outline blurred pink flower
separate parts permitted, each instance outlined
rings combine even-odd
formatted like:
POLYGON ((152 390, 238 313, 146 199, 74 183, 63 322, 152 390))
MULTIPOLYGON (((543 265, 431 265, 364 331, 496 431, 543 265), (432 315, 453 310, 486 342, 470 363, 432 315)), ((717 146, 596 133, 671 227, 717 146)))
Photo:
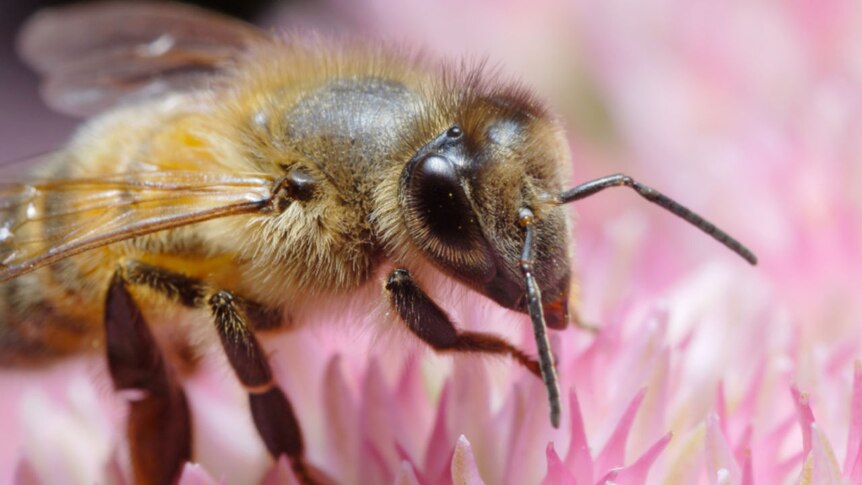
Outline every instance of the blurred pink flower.
MULTIPOLYGON (((311 461, 344 483, 455 484, 519 484, 523 483, 804 484, 862 483, 862 370, 862 303, 856 294, 862 285, 862 57, 861 4, 847 0, 768 2, 687 0, 523 1, 326 1, 307 7, 289 6, 268 18, 272 24, 352 30, 423 46, 442 55, 486 55, 537 88, 569 125, 576 182, 622 170, 699 211, 755 249, 762 264, 752 270, 686 224, 621 191, 579 203, 575 238, 581 314, 602 327, 595 336, 572 329, 552 335, 567 404, 560 430, 550 429, 542 384, 510 362, 434 355, 397 331, 356 313, 322 317, 304 330, 267 342, 281 382, 294 402, 306 432, 311 461)), ((122 438, 123 399, 112 395, 100 361, 74 361, 45 373, 0 374, 0 430, 0 483, 125 483, 128 465, 122 438)), ((196 461, 185 468, 181 483, 296 483, 285 461, 270 462, 251 425, 243 392, 215 351, 187 385, 194 416, 196 461)), ((452 314, 464 328, 491 330, 533 349, 528 320, 470 296, 450 295, 452 314)))

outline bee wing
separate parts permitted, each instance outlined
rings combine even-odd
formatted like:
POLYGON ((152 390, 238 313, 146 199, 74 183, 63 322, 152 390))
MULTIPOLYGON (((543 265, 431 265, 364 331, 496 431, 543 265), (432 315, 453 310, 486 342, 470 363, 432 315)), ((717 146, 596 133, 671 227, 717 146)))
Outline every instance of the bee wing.
POLYGON ((271 200, 272 178, 253 175, 246 176, 214 174, 203 172, 154 171, 95 179, 78 179, 40 182, 33 184, 0 184, 0 281, 4 281, 91 249, 143 235, 226 216, 264 211, 271 200))
POLYGON ((213 74, 237 59, 249 43, 266 38, 262 32, 250 24, 182 3, 118 2, 83 4, 44 10, 34 16, 25 26, 19 36, 19 50, 23 59, 45 77, 42 92, 47 104, 57 111, 77 116, 90 116, 121 102, 135 101, 177 90, 187 90, 201 85, 213 74))

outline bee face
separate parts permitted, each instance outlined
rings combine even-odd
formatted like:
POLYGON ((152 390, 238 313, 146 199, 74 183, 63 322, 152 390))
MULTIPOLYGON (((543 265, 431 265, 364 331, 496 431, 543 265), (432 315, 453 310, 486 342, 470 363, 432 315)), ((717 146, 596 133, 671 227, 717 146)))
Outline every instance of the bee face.
POLYGON ((478 99, 465 108, 455 121, 415 153, 402 172, 400 184, 402 209, 412 241, 433 263, 506 308, 526 312, 524 280, 519 264, 524 241, 524 233, 518 222, 519 209, 529 208, 539 216, 536 226, 537 277, 541 283, 549 327, 563 328, 568 320, 567 305, 570 278, 566 220, 562 209, 550 203, 554 195, 560 191, 560 167, 565 165, 567 151, 555 125, 544 116, 517 102, 499 98, 487 97, 478 99))

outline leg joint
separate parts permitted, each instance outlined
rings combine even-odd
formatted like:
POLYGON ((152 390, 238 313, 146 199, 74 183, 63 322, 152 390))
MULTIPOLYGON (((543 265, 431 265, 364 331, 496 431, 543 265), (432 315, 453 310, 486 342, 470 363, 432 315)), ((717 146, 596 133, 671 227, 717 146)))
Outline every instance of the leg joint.
POLYGON ((207 286, 199 280, 155 266, 135 261, 131 261, 122 265, 118 270, 118 275, 130 284, 146 287, 186 307, 195 308, 201 307, 208 291, 207 286))
POLYGON ((210 306, 215 307, 223 307, 236 304, 236 298, 231 292, 224 290, 219 290, 212 295, 209 299, 210 306))

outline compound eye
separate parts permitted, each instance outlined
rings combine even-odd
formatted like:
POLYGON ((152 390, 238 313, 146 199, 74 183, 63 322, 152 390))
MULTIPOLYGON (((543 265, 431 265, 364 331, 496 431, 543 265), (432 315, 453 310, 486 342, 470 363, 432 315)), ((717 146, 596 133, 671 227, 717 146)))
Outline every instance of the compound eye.
POLYGON ((454 125, 447 130, 446 135, 450 140, 458 140, 463 136, 463 132, 459 125, 454 125))
POLYGON ((433 239, 453 248, 466 249, 471 247, 480 235, 472 210, 461 184, 461 180, 453 163, 444 156, 432 153, 419 160, 412 173, 409 184, 409 189, 413 213, 421 219, 433 239))

